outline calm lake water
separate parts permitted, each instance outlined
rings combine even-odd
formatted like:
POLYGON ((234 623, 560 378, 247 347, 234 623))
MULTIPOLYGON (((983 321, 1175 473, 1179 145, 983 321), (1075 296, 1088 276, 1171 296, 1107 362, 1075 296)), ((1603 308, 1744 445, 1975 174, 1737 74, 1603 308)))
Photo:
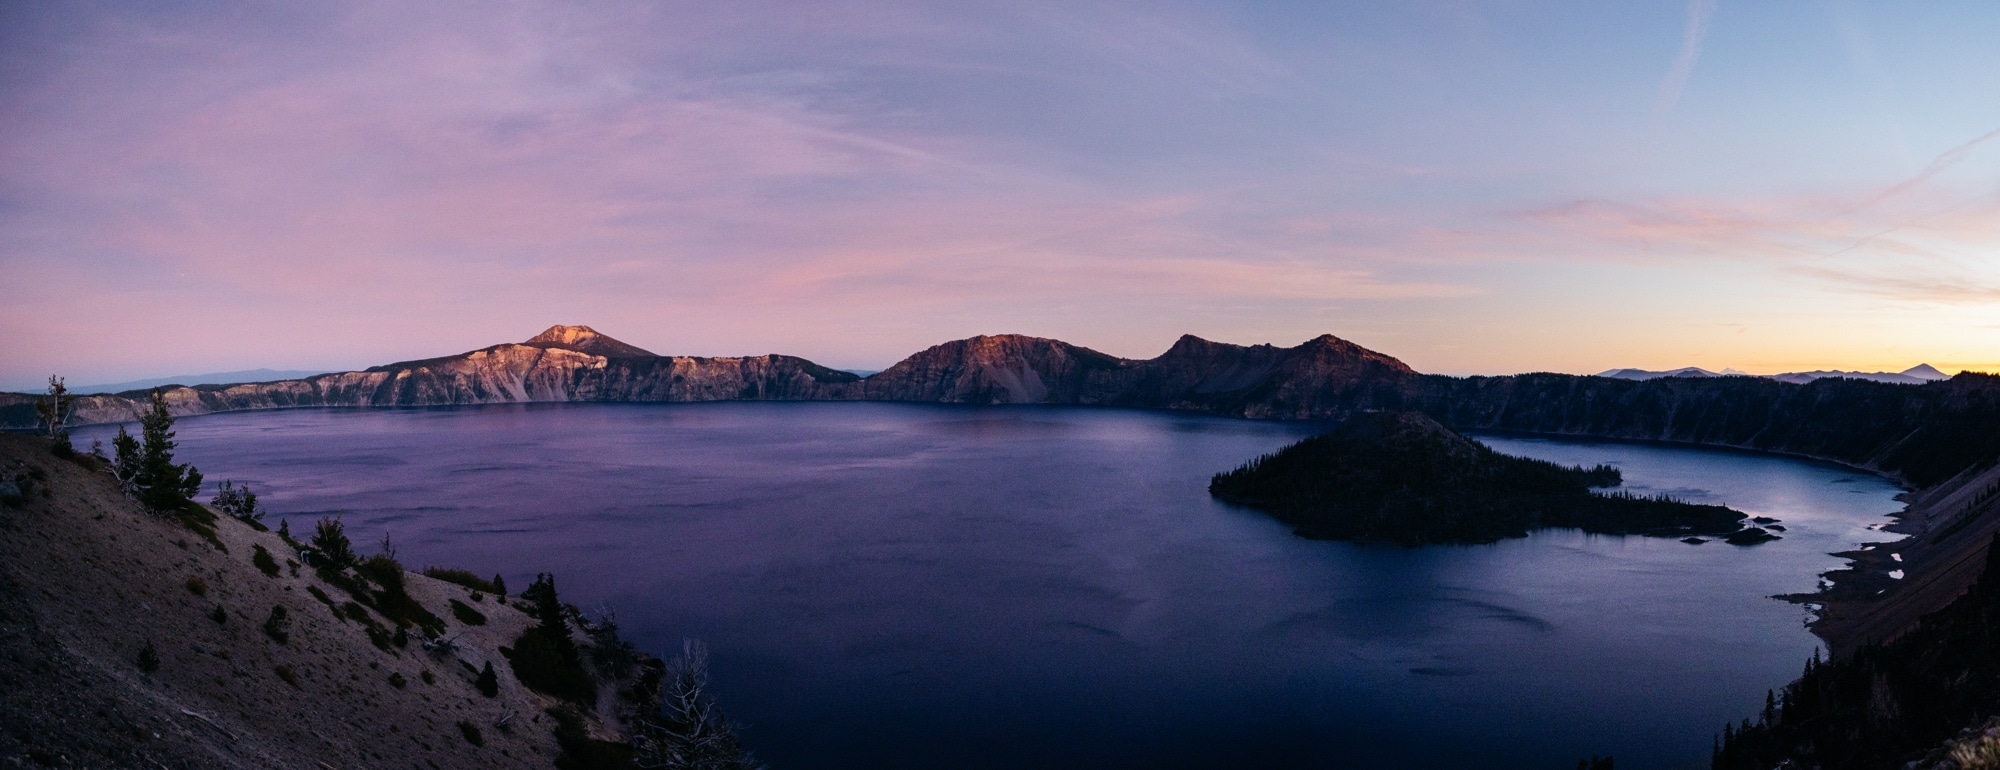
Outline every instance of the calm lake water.
POLYGON ((712 647, 715 689, 755 750, 777 768, 1414 767, 1568 768, 1586 754, 1615 754, 1621 768, 1705 767, 1712 734, 1761 708, 1766 690, 1792 679, 1815 648, 1803 608, 1766 597, 1812 589, 1836 551, 1885 537, 1867 529, 1901 507, 1889 482, 1829 465, 1752 455, 1627 444, 1482 437, 1498 450, 1564 462, 1620 466, 1630 491, 1671 494, 1783 519, 1786 539, 1750 548, 1554 531, 1489 546, 1412 548, 1304 541, 1261 514, 1214 503, 1205 492, 1208 476, 1326 427, 1123 410, 834 403, 724 403, 685 405, 542 405, 400 410, 309 410, 213 415, 179 422, 180 451, 212 480, 245 479, 297 532, 338 511, 363 552, 390 532, 406 565, 462 566, 523 588, 537 571, 553 571, 567 601, 614 607, 630 638, 659 654, 694 636, 712 647))

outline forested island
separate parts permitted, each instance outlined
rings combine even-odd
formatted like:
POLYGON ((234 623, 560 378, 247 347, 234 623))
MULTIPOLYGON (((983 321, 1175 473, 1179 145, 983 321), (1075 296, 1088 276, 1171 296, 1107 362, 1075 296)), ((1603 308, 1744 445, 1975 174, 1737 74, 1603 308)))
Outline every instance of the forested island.
POLYGON ((1300 535, 1317 539, 1394 542, 1409 545, 1493 542, 1543 528, 1574 528, 1593 533, 1684 537, 1727 536, 1742 544, 1770 538, 1760 529, 1743 527, 1745 514, 1723 506, 1693 504, 1667 498, 1593 493, 1591 489, 1613 487, 1623 482, 1619 471, 1611 466, 1575 467, 1501 454, 1416 412, 1369 412, 1352 417, 1330 432, 1308 438, 1212 478, 1209 492, 1219 500, 1268 512, 1294 526, 1300 535))

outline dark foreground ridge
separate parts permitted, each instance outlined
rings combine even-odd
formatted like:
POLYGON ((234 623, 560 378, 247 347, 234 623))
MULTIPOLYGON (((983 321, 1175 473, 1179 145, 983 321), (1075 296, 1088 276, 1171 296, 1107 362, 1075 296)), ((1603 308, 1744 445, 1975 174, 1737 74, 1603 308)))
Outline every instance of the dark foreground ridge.
POLYGON ((1681 537, 1742 534, 1745 514, 1720 506, 1691 504, 1670 499, 1594 494, 1589 490, 1620 484, 1619 470, 1603 465, 1588 469, 1501 454, 1416 412, 1357 414, 1331 432, 1303 440, 1213 478, 1209 491, 1220 500, 1270 512, 1308 538, 1394 542, 1409 545, 1493 542, 1543 528, 1574 528, 1593 533, 1681 537))
POLYGON ((1989 547, 1983 573, 1974 588, 1891 643, 1867 645, 1846 658, 1824 662, 1815 654, 1800 678, 1771 695, 1757 719, 1726 727, 1717 744, 1713 764, 1715 770, 1913 768, 1929 770, 1972 770, 2000 765, 2000 677, 2000 536, 1989 547))

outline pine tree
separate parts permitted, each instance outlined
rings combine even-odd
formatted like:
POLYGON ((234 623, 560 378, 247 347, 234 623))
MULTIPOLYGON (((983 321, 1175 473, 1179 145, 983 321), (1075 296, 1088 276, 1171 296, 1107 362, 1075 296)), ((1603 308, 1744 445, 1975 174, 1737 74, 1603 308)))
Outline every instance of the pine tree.
POLYGON ((352 550, 351 543, 344 532, 344 526, 337 516, 330 518, 322 518, 316 526, 316 530, 310 541, 310 546, 317 554, 321 564, 317 565, 337 569, 344 569, 357 563, 358 559, 352 550))
POLYGON ((174 420, 161 390, 152 391, 150 412, 141 416, 142 438, 136 482, 141 500, 156 512, 178 511, 200 491, 202 476, 192 465, 174 463, 173 449, 177 446, 172 429, 174 420))
POLYGON ((498 691, 497 675, 490 660, 485 663, 484 667, 480 672, 476 681, 477 689, 486 697, 490 698, 497 697, 498 691))
POLYGON ((120 424, 117 435, 112 442, 116 457, 113 468, 114 476, 118 479, 130 490, 135 487, 139 473, 140 461, 140 453, 138 441, 125 430, 124 426, 120 424))
POLYGON ((149 674, 158 670, 162 665, 156 649, 152 641, 149 638, 139 652, 136 661, 139 669, 143 672, 149 674))
POLYGON ((540 573, 523 595, 533 606, 535 616, 539 622, 539 630, 557 649, 565 659, 574 663, 579 661, 578 651, 572 638, 566 610, 561 605, 551 573, 540 573))

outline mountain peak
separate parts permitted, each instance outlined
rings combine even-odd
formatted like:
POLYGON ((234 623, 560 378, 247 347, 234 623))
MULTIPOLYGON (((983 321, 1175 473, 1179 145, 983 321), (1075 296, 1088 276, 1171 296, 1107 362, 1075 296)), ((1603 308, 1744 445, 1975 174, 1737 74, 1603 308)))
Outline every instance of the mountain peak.
POLYGON ((563 349, 606 357, 652 357, 656 354, 604 335, 587 326, 579 325, 555 325, 522 344, 534 347, 563 349))
POLYGON ((1926 363, 1922 363, 1901 372, 1900 374, 1925 380, 1942 380, 1951 378, 1947 374, 1926 363))

